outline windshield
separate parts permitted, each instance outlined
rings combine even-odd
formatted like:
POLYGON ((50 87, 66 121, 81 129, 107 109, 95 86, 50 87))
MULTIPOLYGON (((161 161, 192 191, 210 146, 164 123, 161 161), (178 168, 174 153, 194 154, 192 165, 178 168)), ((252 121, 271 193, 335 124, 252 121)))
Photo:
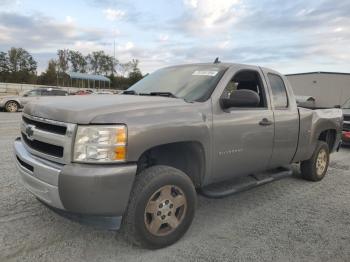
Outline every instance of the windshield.
POLYGON ((40 96, 41 94, 41 90, 39 90, 35 89, 37 90, 32 90, 24 94, 24 96, 29 97, 40 96))
POLYGON ((350 109, 350 99, 349 99, 343 104, 342 108, 346 109, 350 109))
POLYGON ((129 88, 127 91, 133 91, 138 94, 149 94, 155 92, 170 93, 176 97, 185 99, 187 101, 204 101, 208 99, 227 68, 227 67, 220 65, 190 65, 184 66, 171 67, 158 70, 144 78, 129 88))

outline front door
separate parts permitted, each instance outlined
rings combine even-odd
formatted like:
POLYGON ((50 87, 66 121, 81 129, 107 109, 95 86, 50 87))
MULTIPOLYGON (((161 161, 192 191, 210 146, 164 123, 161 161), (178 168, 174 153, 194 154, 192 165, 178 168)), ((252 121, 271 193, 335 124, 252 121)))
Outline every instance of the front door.
POLYGON ((213 105, 213 167, 212 171, 211 182, 216 182, 228 179, 236 176, 249 174, 267 169, 267 167, 272 154, 274 133, 274 120, 273 115, 263 81, 263 77, 258 70, 240 70, 234 74, 230 82, 222 93, 222 96, 228 96, 237 89, 248 89, 258 93, 260 100, 259 106, 248 108, 244 107, 240 108, 239 107, 223 110, 220 105, 213 105))

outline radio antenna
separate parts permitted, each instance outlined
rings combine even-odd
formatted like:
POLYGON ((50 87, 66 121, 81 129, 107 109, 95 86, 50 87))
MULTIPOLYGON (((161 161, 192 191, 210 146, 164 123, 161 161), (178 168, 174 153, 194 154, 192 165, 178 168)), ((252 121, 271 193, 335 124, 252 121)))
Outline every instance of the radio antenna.
POLYGON ((217 57, 214 62, 214 64, 218 64, 222 62, 220 60, 219 62, 219 57, 217 57))

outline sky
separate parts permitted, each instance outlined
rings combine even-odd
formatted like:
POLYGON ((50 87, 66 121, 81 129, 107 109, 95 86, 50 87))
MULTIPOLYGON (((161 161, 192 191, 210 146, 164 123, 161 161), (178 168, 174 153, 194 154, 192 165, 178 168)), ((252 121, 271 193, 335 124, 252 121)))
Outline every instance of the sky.
POLYGON ((0 0, 0 51, 6 51, 12 46, 26 48, 38 62, 38 72, 45 70, 48 60, 56 57, 57 49, 69 48, 87 54, 92 51, 102 50, 111 55, 115 55, 119 61, 126 62, 134 58, 140 60, 140 67, 143 73, 150 73, 159 68, 171 65, 198 62, 213 62, 217 56, 221 61, 266 66, 286 74, 303 72, 318 71, 350 72, 350 0, 344 0, 233 0, 100 0, 61 0, 57 1, 37 0, 0 0))

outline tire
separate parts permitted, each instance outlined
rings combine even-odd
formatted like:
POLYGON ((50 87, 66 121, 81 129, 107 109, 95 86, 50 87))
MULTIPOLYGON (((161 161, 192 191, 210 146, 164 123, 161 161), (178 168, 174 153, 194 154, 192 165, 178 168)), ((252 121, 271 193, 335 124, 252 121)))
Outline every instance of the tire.
POLYGON ((328 167, 330 158, 329 155, 329 147, 327 143, 322 141, 318 141, 317 145, 313 154, 311 158, 308 160, 301 162, 301 173, 303 178, 310 181, 319 181, 323 179, 327 172, 328 167))
POLYGON ((194 217, 197 196, 192 182, 190 178, 180 170, 166 166, 153 166, 146 169, 137 175, 130 197, 127 210, 123 218, 121 231, 126 239, 133 244, 150 249, 156 249, 165 247, 174 243, 182 237, 186 232, 191 224, 194 217))
POLYGON ((5 108, 6 112, 12 112, 10 113, 17 112, 19 108, 19 104, 15 101, 9 101, 5 104, 5 108))

